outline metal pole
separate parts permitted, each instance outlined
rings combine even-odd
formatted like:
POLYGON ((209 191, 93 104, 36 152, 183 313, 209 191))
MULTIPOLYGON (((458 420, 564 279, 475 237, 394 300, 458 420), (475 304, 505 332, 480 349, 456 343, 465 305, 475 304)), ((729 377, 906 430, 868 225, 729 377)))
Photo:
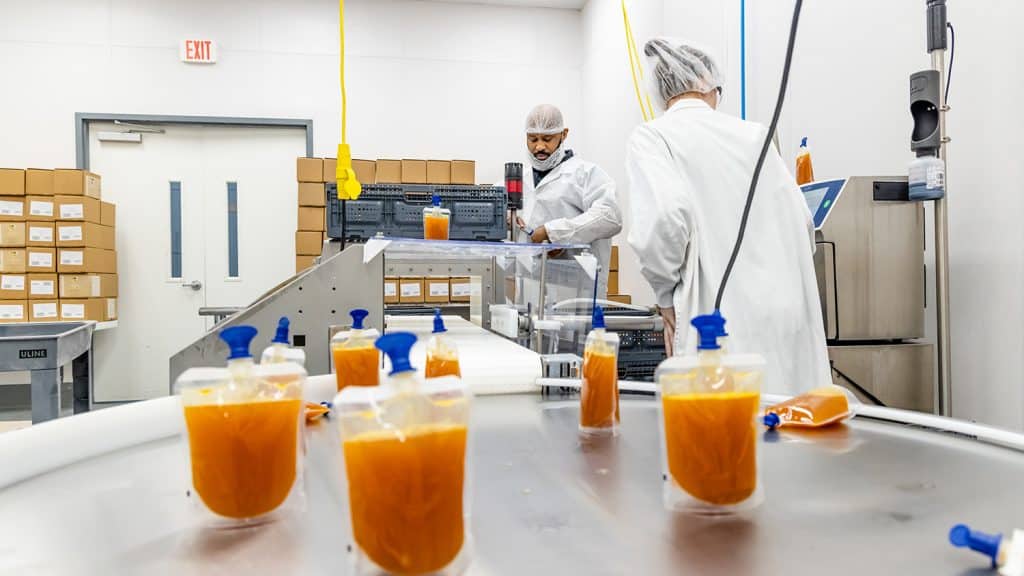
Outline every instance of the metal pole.
POLYGON ((939 124, 940 138, 939 157, 946 166, 945 196, 934 202, 934 238, 936 281, 937 340, 938 367, 937 372, 939 393, 938 406, 940 415, 952 417, 953 413, 950 350, 949 292, 948 222, 947 201, 949 190, 949 167, 947 159, 946 114, 948 109, 945 100, 945 49, 936 49, 931 52, 932 68, 938 71, 940 80, 939 85, 939 124))
MULTIPOLYGON (((548 257, 548 252, 546 250, 542 252, 541 258, 540 281, 540 291, 538 301, 538 305, 537 316, 538 320, 543 320, 545 316, 546 296, 546 272, 548 257)), ((535 352, 542 353, 543 337, 542 332, 534 327, 536 342, 535 352)))

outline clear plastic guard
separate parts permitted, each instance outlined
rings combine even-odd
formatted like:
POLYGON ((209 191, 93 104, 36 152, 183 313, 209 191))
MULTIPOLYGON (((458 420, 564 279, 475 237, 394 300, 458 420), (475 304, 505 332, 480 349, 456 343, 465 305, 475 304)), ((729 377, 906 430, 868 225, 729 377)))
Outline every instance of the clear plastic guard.
POLYGON ((538 256, 544 253, 562 250, 588 250, 589 246, 585 245, 541 244, 447 240, 429 240, 387 237, 382 236, 369 239, 364 246, 364 263, 368 263, 383 252, 388 256, 394 258, 451 256, 452 257, 514 257, 519 255, 538 256))

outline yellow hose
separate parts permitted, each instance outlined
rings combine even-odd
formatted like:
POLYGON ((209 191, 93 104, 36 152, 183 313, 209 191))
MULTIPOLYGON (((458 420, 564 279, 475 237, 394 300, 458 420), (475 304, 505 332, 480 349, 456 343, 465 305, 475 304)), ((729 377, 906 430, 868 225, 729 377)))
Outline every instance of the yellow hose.
POLYGON ((339 71, 341 98, 341 142, 338 146, 336 171, 337 189, 338 198, 342 200, 356 200, 361 194, 361 185, 358 181, 352 166, 351 150, 347 142, 347 97, 345 75, 345 49, 344 0, 339 0, 339 71))
POLYGON ((625 0, 621 0, 621 4, 623 16, 626 41, 631 70, 632 79, 637 99, 640 106, 643 119, 645 122, 654 119, 653 107, 646 89, 642 90, 640 82, 644 77, 642 62, 639 56, 632 30, 625 0))

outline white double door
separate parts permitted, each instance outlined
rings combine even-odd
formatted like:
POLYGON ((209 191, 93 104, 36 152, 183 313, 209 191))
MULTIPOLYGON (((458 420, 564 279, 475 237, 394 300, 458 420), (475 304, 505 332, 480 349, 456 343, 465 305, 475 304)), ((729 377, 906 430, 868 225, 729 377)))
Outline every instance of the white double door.
POLYGON ((231 127, 166 124, 157 127, 166 132, 143 134, 141 143, 99 141, 100 131, 125 131, 125 127, 93 122, 90 126, 90 170, 101 175, 103 198, 116 204, 119 281, 119 327, 97 333, 94 342, 96 402, 144 399, 168 394, 169 358, 205 333, 214 322, 198 315, 200 307, 243 306, 293 274, 297 195, 294 158, 305 155, 305 130, 297 128, 231 127))

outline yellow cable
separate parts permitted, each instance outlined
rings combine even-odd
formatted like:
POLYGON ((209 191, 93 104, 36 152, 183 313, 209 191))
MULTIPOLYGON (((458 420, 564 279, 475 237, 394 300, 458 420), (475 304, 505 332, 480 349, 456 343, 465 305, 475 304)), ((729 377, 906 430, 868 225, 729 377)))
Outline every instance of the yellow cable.
POLYGON ((339 76, 341 96, 341 141, 338 146, 336 167, 337 193, 339 200, 355 200, 360 196, 362 188, 353 169, 351 151, 347 141, 347 97, 345 75, 345 49, 344 0, 339 0, 339 76))
POLYGON ((345 77, 345 50, 344 17, 344 0, 339 0, 339 37, 340 41, 339 50, 339 70, 341 97, 341 143, 347 143, 347 99, 345 77))
POLYGON ((621 3, 627 48, 630 64, 632 79, 638 103, 641 109, 642 117, 645 122, 653 119, 653 108, 650 103, 650 98, 645 89, 642 94, 638 76, 643 79, 643 70, 632 33, 628 12, 625 0, 621 0, 621 3))

